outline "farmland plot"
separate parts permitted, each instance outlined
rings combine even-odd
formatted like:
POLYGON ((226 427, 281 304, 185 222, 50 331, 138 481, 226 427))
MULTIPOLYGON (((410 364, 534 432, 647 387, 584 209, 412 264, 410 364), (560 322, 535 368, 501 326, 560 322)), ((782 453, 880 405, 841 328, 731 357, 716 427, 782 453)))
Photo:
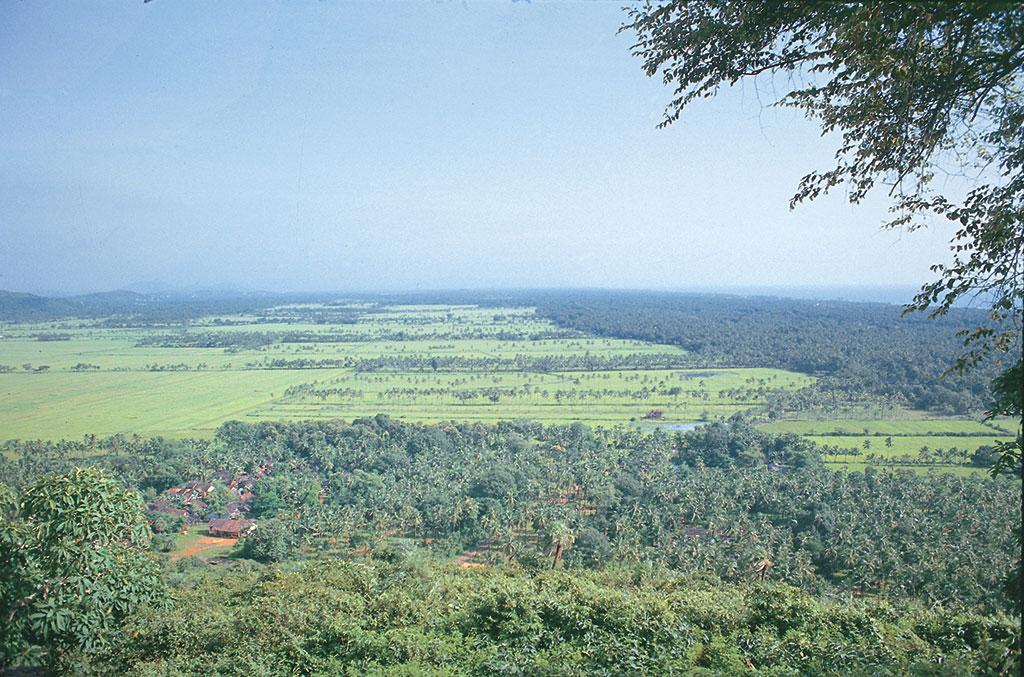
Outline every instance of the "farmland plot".
POLYGON ((354 305, 349 309, 333 307, 283 306, 252 316, 209 317, 184 325, 110 326, 94 321, 6 325, 0 331, 0 435, 3 439, 76 438, 86 434, 136 433, 141 435, 208 436, 225 420, 290 420, 339 417, 349 419, 381 413, 416 421, 534 419, 548 423, 581 422, 602 426, 638 422, 692 422, 726 417, 738 411, 758 411, 772 390, 795 390, 814 382, 809 376, 773 369, 691 369, 692 358, 678 347, 580 334, 538 318, 531 308, 481 308, 470 306, 406 306, 372 307, 354 305))

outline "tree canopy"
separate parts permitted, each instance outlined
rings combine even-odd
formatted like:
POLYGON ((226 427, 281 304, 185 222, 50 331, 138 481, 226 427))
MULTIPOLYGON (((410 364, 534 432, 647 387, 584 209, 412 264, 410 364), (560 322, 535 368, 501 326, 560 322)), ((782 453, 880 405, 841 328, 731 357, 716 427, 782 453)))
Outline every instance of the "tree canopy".
POLYGON ((820 122, 823 133, 840 134, 833 167, 803 177, 790 205, 813 199, 842 184, 851 202, 860 203, 877 185, 886 188, 891 199, 891 217, 885 226, 918 228, 935 218, 951 220, 958 228, 951 242, 952 263, 932 266, 938 278, 924 286, 906 310, 945 314, 955 303, 978 296, 990 300, 990 322, 964 334, 966 349, 956 366, 968 367, 993 350, 1008 350, 1019 333, 1024 280, 1024 6, 1014 2, 868 2, 826 3, 795 0, 784 2, 724 2, 720 0, 674 1, 629 8, 626 29, 636 33, 635 51, 649 77, 658 75, 675 90, 661 125, 677 122, 688 103, 715 95, 721 86, 764 75, 785 75, 785 91, 776 104, 796 108, 820 122), (935 181, 941 175, 958 177, 960 181, 935 181))
POLYGON ((76 468, 64 475, 42 477, 18 499, 5 487, 0 502, 4 519, 0 528, 0 665, 45 662, 54 667, 73 655, 88 655, 103 647, 119 627, 120 620, 140 605, 160 601, 163 592, 157 565, 145 552, 151 533, 144 519, 139 495, 126 489, 104 471, 92 468, 76 468))

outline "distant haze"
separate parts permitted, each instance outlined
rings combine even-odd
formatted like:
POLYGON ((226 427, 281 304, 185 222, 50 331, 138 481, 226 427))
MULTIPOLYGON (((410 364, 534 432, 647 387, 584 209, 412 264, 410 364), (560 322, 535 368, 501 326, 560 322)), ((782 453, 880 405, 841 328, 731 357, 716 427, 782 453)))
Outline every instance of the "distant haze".
POLYGON ((223 288, 283 290, 564 287, 754 290, 823 288, 908 290, 929 279, 928 265, 945 260, 951 229, 944 225, 909 234, 879 231, 886 207, 880 196, 856 208, 838 194, 790 212, 786 205, 801 176, 830 163, 835 139, 820 139, 817 126, 790 112, 764 107, 780 90, 736 88, 689 110, 677 125, 655 129, 671 91, 643 75, 628 34, 615 34, 624 17, 618 3, 204 3, 171 0, 148 3, 0 3, 0 289, 65 293, 122 288, 151 289, 223 288))

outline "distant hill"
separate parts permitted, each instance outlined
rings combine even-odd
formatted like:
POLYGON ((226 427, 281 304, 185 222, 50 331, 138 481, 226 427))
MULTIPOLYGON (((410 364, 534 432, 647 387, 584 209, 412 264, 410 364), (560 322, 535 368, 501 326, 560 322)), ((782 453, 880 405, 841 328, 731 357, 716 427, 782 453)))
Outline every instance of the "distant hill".
POLYGON ((71 317, 87 318, 124 317, 152 321, 172 321, 193 318, 211 314, 233 314, 251 312, 283 303, 308 302, 325 299, 324 295, 302 294, 276 294, 265 292, 240 293, 203 291, 190 293, 158 293, 146 294, 123 290, 62 297, 51 297, 19 292, 0 290, 0 321, 25 322, 56 320, 71 317))
POLYGON ((122 290, 65 297, 46 297, 33 294, 0 290, 0 319, 14 321, 48 320, 71 316, 89 317, 103 315, 128 313, 146 308, 151 301, 144 295, 122 290))
POLYGON ((0 317, 7 319, 13 319, 17 317, 30 317, 35 316, 44 317, 51 313, 54 299, 39 296, 32 294, 0 290, 0 317))

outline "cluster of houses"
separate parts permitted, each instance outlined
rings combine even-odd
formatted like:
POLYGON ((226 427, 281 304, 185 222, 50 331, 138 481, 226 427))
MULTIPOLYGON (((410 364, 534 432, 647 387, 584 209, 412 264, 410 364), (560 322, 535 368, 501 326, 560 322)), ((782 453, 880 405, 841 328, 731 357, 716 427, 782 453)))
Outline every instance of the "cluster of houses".
POLYGON ((227 471, 219 471, 209 480, 194 480, 168 489, 158 498, 147 505, 149 512, 168 515, 182 520, 182 530, 186 531, 192 526, 206 522, 208 532, 212 536, 239 538, 249 534, 256 528, 256 521, 246 517, 256 496, 254 492, 255 483, 272 471, 272 463, 260 465, 252 474, 244 473, 233 474, 227 471), (227 492, 228 499, 219 510, 211 506, 216 491, 227 492))

